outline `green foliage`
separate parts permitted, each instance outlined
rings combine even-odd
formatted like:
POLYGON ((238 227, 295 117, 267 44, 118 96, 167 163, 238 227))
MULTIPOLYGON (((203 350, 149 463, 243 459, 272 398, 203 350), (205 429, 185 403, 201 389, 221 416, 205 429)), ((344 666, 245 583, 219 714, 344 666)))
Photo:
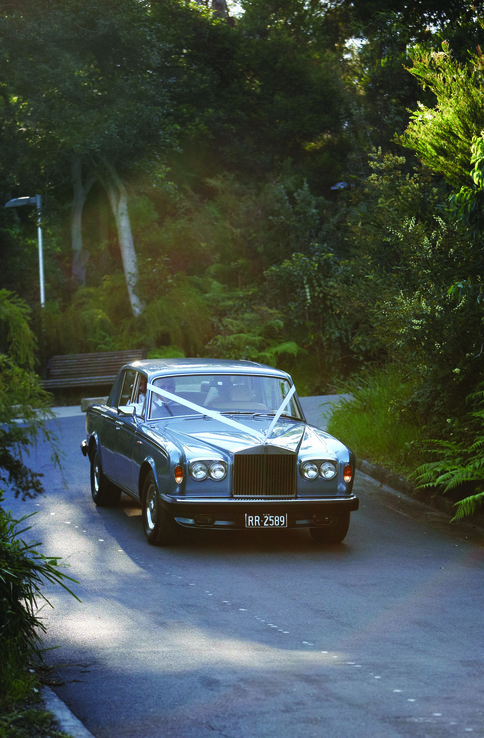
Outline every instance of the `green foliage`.
POLYGON ((98 287, 79 288, 75 293, 70 304, 63 310, 56 303, 47 303, 44 314, 44 340, 47 356, 62 354, 112 350, 126 348, 120 335, 123 324, 129 324, 130 317, 130 308, 124 278, 118 273, 106 276, 98 287))
POLYGON ((197 288, 187 279, 180 278, 173 281, 166 293, 150 302, 138 322, 137 331, 143 345, 149 349, 159 348, 164 345, 169 346, 179 346, 187 356, 198 356, 203 350, 211 335, 211 327, 210 318, 205 300, 197 288))
POLYGON ((295 253, 279 265, 271 267, 266 273, 269 294, 283 316, 288 336, 298 337, 298 341, 307 352, 317 356, 319 365, 318 369, 320 386, 324 386, 338 375, 342 368, 341 359, 347 353, 350 340, 351 323, 340 308, 342 294, 348 274, 348 265, 337 258, 326 245, 313 243, 306 247, 306 253, 295 253))
POLYGON ((479 136, 484 126, 484 88, 482 72, 482 59, 474 56, 469 63, 459 63, 453 57, 447 42, 443 42, 441 52, 430 51, 424 47, 416 46, 412 51, 413 68, 408 69, 420 82, 424 89, 428 88, 436 97, 436 104, 432 107, 419 104, 418 108, 412 115, 408 127, 400 140, 403 145, 415 150, 424 163, 436 172, 440 172, 454 188, 470 187, 471 147, 473 137, 479 136))
POLYGON ((295 341, 284 340, 284 323, 279 312, 263 305, 245 304, 243 308, 240 301, 235 307, 233 314, 229 314, 221 321, 218 334, 207 347, 207 355, 222 358, 253 360, 277 366, 292 364, 294 359, 303 357, 306 353, 295 341))
POLYGON ((37 694, 38 690, 36 686, 25 701, 16 704, 11 711, 2 711, 0 715, 0 738, 70 738, 67 734, 59 730, 53 714, 46 712, 37 694))
POLYGON ((8 484, 14 489, 16 496, 33 496, 42 491, 41 474, 34 472, 27 467, 23 457, 28 451, 31 444, 41 437, 47 441, 51 447, 53 459, 58 463, 59 455, 55 437, 46 424, 49 417, 50 395, 42 390, 33 369, 36 342, 29 325, 29 311, 25 303, 12 293, 2 290, 0 294, 0 417, 2 421, 0 432, 0 482, 8 484), (23 423, 15 422, 18 417, 23 418, 23 423))
POLYGON ((160 349, 153 349, 147 352, 147 358, 154 359, 177 358, 185 358, 185 354, 183 350, 177 346, 167 346, 160 349))
POLYGON ((364 458, 388 467, 397 472, 406 474, 414 470, 421 461, 421 443, 424 432, 417 419, 408 408, 408 396, 413 394, 414 388, 396 366, 388 365, 381 369, 374 369, 352 379, 341 386, 342 398, 339 404, 334 407, 328 426, 329 432, 342 440, 354 451, 357 457, 364 458))
POLYGON ((462 186, 459 192, 450 196, 451 211, 455 214, 457 219, 461 221, 468 230, 471 236, 475 240, 479 240, 482 232, 483 220, 484 188, 484 140, 482 135, 472 137, 471 152, 471 162, 474 166, 470 173, 474 184, 472 187, 466 186, 462 186))
POLYGON ((478 510, 484 501, 484 392, 482 389, 469 395, 466 401, 475 407, 468 415, 452 425, 451 437, 445 440, 439 439, 433 441, 426 451, 437 459, 420 465, 412 475, 419 488, 431 488, 440 493, 448 493, 459 499, 455 502, 456 512, 453 520, 460 519, 471 515, 478 510))
POLYGON ((478 300, 482 269, 482 252, 470 239, 467 231, 446 213, 446 192, 424 172, 405 173, 405 158, 375 154, 372 163, 374 172, 366 182, 363 193, 357 191, 349 197, 347 236, 352 242, 351 274, 346 291, 346 310, 357 317, 352 335, 354 349, 361 348, 367 356, 397 363, 412 381, 413 393, 407 397, 419 419, 434 434, 440 433, 449 414, 458 413, 465 396, 478 378, 481 359, 480 348, 484 340, 480 306, 478 300))
MULTIPOLYGON (((26 710, 26 715, 11 706, 31 697, 36 680, 27 667, 34 652, 40 653, 40 635, 45 627, 39 616, 39 608, 42 602, 48 602, 40 589, 47 583, 59 584, 69 591, 66 582, 73 580, 60 571, 58 559, 44 556, 38 549, 39 543, 28 542, 22 537, 30 528, 24 524, 28 516, 18 520, 2 507, 4 493, 0 491, 0 735, 7 738, 41 735, 46 725, 52 727, 52 719, 43 712, 26 710)), ((41 475, 29 469, 24 460, 32 444, 40 437, 50 444, 54 461, 60 462, 56 440, 46 424, 50 396, 41 389, 33 370, 35 340, 30 328, 28 307, 15 294, 2 290, 0 294, 0 480, 10 486, 17 496, 33 496, 43 491, 41 475)))
POLYGON ((50 604, 41 589, 47 582, 61 586, 75 596, 66 583, 75 581, 59 569, 59 559, 47 557, 38 550, 39 543, 27 542, 22 537, 30 528, 24 525, 29 516, 17 520, 2 508, 3 494, 0 493, 0 606, 1 610, 0 633, 0 693, 10 700, 19 698, 18 689, 23 682, 21 674, 33 652, 40 653, 38 645, 41 631, 45 631, 45 627, 38 614, 41 601, 50 604))

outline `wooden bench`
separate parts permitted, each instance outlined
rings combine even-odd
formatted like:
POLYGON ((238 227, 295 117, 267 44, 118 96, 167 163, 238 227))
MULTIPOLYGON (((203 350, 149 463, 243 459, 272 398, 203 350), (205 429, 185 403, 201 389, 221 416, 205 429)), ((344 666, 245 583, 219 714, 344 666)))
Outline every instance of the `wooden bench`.
POLYGON ((126 363, 145 358, 146 354, 145 350, 129 350, 81 354, 61 355, 53 356, 50 360, 47 367, 47 378, 41 381, 42 386, 47 390, 56 389, 95 386, 111 386, 120 368, 126 363))

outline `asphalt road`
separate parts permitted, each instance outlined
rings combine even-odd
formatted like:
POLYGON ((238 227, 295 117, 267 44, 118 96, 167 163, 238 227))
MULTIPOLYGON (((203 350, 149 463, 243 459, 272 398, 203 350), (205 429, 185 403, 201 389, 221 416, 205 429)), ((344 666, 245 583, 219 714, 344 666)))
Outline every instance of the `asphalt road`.
MULTIPOLYGON (((84 416, 77 415, 57 420, 65 456, 65 482, 50 461, 48 449, 40 445, 31 458, 32 465, 45 473, 46 494, 37 500, 21 502, 9 498, 10 507, 17 513, 39 512, 33 522, 33 536, 43 542, 43 552, 62 557, 68 573, 80 581, 75 587, 80 603, 59 589, 45 589, 54 607, 42 610, 47 629, 45 661, 53 666, 54 689, 96 738, 274 738, 435 737, 484 736, 483 665, 484 539, 469 526, 449 527, 446 517, 387 489, 359 472, 356 483, 361 509, 353 514, 349 534, 342 545, 319 547, 305 531, 256 531, 248 533, 188 532, 182 545, 169 549, 151 548, 144 539, 139 511, 125 496, 118 509, 96 509, 90 498, 88 463, 78 448, 84 432, 84 416)), ((314 417, 319 416, 319 403, 312 402, 314 417)))

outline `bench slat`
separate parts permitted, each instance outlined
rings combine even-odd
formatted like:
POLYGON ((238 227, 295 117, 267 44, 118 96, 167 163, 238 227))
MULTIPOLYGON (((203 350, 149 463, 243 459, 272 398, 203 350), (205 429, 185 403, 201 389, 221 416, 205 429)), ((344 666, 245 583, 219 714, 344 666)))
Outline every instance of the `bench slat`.
POLYGON ((57 355, 52 357, 48 365, 48 377, 40 382, 45 389, 91 386, 102 386, 112 384, 120 368, 125 364, 146 357, 146 352, 141 349, 136 350, 126 350, 111 352, 103 352, 83 354, 57 355))

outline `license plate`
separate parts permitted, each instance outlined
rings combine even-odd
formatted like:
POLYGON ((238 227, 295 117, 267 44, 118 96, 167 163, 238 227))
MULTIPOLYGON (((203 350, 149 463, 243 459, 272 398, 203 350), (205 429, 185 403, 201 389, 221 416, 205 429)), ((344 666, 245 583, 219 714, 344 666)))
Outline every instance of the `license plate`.
POLYGON ((273 514, 264 514, 261 513, 257 514, 245 514, 245 528, 282 528, 287 527, 287 514, 281 514, 277 515, 273 514))

